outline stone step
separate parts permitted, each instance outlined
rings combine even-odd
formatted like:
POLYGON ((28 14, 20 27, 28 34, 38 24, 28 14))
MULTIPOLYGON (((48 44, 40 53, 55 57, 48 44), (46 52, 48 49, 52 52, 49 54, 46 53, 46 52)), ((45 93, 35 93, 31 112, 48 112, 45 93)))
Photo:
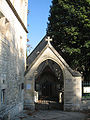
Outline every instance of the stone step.
POLYGON ((38 110, 63 110, 63 104, 57 103, 51 103, 47 104, 35 103, 35 109, 38 110))

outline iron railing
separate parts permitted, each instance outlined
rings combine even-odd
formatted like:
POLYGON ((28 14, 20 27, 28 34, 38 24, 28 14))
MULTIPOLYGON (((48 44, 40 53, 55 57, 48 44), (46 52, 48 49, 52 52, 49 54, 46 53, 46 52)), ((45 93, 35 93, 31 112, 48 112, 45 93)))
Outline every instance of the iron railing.
POLYGON ((90 81, 82 81, 82 98, 90 98, 90 81))

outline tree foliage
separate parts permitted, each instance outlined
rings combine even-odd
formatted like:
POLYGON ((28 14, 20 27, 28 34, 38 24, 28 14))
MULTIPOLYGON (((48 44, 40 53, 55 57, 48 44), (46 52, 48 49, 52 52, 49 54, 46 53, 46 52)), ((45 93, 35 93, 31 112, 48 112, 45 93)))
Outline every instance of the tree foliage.
POLYGON ((52 5, 50 8, 50 15, 48 18, 49 22, 48 23, 47 31, 47 35, 51 36, 53 39, 52 45, 54 46, 59 53, 63 53, 64 57, 64 58, 67 62, 72 68, 81 71, 79 72, 83 72, 83 74, 86 80, 89 79, 90 79, 90 43, 90 0, 54 0, 52 1, 52 5))

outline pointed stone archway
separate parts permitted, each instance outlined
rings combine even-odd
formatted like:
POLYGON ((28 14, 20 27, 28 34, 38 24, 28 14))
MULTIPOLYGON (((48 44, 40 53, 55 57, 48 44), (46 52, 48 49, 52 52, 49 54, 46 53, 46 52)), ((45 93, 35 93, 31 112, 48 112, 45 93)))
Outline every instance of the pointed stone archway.
POLYGON ((36 95, 36 102, 35 100, 36 109, 61 109, 62 111, 64 103, 63 99, 64 89, 64 85, 63 74, 61 69, 59 65, 53 61, 49 59, 48 59, 46 60, 40 64, 38 68, 37 69, 37 73, 39 74, 36 74, 35 79, 35 92, 39 95, 36 95))
MULTIPOLYGON (((40 99, 40 91, 44 96, 48 95, 50 98, 49 93, 45 92, 47 93, 42 92, 44 91, 42 87, 41 91, 36 90, 38 85, 37 84, 38 82, 40 87, 40 83, 42 83, 43 80, 40 80, 43 79, 47 79, 47 77, 48 76, 50 77, 53 72, 53 80, 55 78, 57 82, 59 77, 58 75, 57 75, 60 70, 62 74, 63 87, 64 95, 63 99, 64 103, 64 110, 76 110, 80 109, 81 96, 82 86, 81 88, 81 83, 82 77, 81 79, 81 74, 76 71, 73 71, 61 56, 53 47, 50 43, 50 40, 46 41, 46 38, 43 38, 43 39, 30 55, 29 57, 28 55, 27 62, 28 66, 27 70, 25 74, 25 103, 24 101, 25 108, 35 109, 35 104, 38 100, 39 97, 40 99), (47 72, 50 74, 48 75, 47 74, 47 72), (39 79, 40 76, 41 78, 41 79, 39 79), (50 71, 49 73, 48 70, 50 71), (35 87, 36 85, 36 89, 35 87), (38 93, 39 91, 39 95, 38 93), (56 67, 57 66, 59 67, 56 67)), ((50 86, 43 82, 43 84, 41 86, 48 87, 52 91, 50 87, 50 86)), ((54 80, 50 81, 48 80, 49 84, 54 83, 54 80)))

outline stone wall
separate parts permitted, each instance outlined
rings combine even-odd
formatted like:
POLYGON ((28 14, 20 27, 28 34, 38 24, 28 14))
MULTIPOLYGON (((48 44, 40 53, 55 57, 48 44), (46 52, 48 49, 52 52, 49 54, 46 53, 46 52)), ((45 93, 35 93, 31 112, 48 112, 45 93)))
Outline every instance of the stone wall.
POLYGON ((90 99, 82 99, 81 102, 81 110, 84 111, 90 111, 90 99))
POLYGON ((41 66, 42 69, 39 70, 39 74, 37 68, 45 61, 48 60, 48 63, 50 59, 51 60, 56 63, 57 63, 59 67, 60 67, 63 74, 64 90, 64 110, 75 111, 80 110, 81 104, 82 89, 81 82, 82 84, 82 79, 81 74, 71 69, 69 66, 56 50, 52 47, 52 45, 45 44, 47 45, 43 47, 42 47, 43 45, 42 44, 42 40, 41 42, 32 53, 27 59, 28 62, 32 61, 32 55, 33 57, 33 61, 31 65, 29 65, 29 66, 26 73, 25 78, 25 107, 31 108, 32 109, 34 105, 35 95, 34 97, 35 87, 35 77, 36 77, 38 73, 39 75, 41 71, 42 73, 43 66, 42 68, 41 66), (37 56, 36 55, 38 48, 39 47, 43 48, 42 51, 40 50, 42 49, 38 50, 41 51, 37 56), (31 87, 28 87, 29 86, 31 87))
POLYGON ((24 89, 23 91, 24 81, 24 73, 26 65, 26 46, 27 34, 20 22, 18 20, 14 13, 6 1, 7 0, 0 0, 0 116, 5 118, 5 117, 9 119, 10 118, 14 115, 23 110, 23 95, 24 89))
POLYGON ((64 89, 65 90, 64 93, 64 110, 66 111, 70 110, 68 111, 76 111, 80 110, 81 106, 82 91, 82 86, 81 85, 82 81, 81 77, 76 77, 70 76, 70 72, 69 75, 67 72, 67 78, 69 78, 65 80, 64 89))
POLYGON ((27 14, 28 1, 29 0, 10 0, 14 7, 18 13, 23 22, 24 22, 25 26, 27 26, 27 16, 26 12, 27 14))

